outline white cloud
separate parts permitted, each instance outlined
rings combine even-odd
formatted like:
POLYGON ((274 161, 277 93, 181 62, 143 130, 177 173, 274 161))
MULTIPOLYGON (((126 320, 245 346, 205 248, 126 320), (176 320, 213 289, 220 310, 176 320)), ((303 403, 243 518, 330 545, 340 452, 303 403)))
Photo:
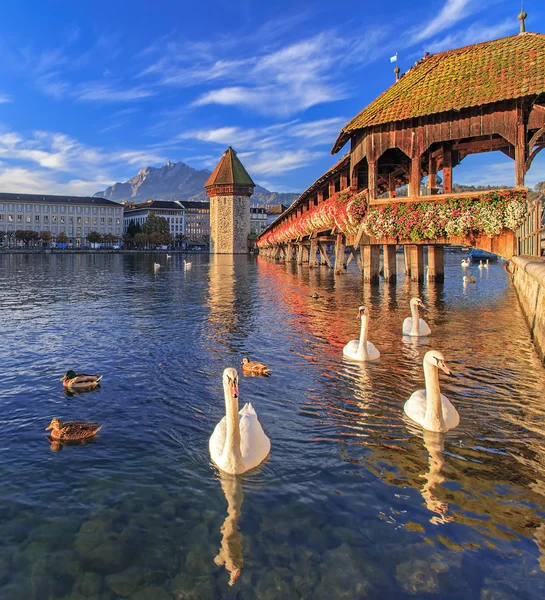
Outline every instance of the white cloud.
POLYGON ((0 104, 5 103, 9 103, 13 101, 11 97, 8 95, 4 93, 0 92, 0 104))
POLYGON ((498 38, 512 32, 514 28, 512 18, 495 25, 485 25, 481 23, 476 23, 455 33, 450 34, 440 39, 435 40, 430 43, 426 44, 426 50, 432 53, 435 53, 484 41, 498 38))
POLYGON ((110 85, 97 82, 89 82, 78 86, 72 93, 77 99, 85 101, 125 102, 154 96, 156 92, 139 87, 125 88, 115 88, 110 85))
POLYGON ((476 8, 476 4, 475 0, 446 0, 445 4, 438 14, 433 18, 423 27, 414 28, 410 34, 413 42, 418 42, 429 38, 453 26, 458 22, 466 17, 476 8))
POLYGON ((302 149, 291 151, 284 151, 264 152, 257 154, 250 153, 246 154, 242 153, 240 155, 244 160, 246 168, 252 173, 259 175, 277 175, 303 167, 311 164, 319 158, 323 157, 328 153, 324 152, 317 152, 302 149))

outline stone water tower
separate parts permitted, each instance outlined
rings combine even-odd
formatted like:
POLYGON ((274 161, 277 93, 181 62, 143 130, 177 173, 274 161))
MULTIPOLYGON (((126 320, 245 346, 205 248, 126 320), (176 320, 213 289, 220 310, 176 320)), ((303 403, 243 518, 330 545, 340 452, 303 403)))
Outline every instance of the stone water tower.
POLYGON ((255 185, 234 151, 230 146, 224 153, 221 159, 205 184, 205 190, 210 199, 210 227, 211 231, 210 252, 214 254, 246 254, 248 250, 248 236, 250 232, 250 197, 253 192, 255 185))

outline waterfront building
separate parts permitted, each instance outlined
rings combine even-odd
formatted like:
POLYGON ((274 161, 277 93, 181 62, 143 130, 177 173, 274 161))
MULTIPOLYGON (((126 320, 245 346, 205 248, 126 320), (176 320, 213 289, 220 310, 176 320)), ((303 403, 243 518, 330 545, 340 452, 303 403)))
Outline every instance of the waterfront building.
POLYGON ((205 184, 206 192, 210 198, 210 226, 211 230, 210 247, 210 252, 218 254, 244 254, 248 252, 248 239, 250 232, 250 198, 255 187, 254 183, 237 156, 235 151, 229 146, 205 184))
POLYGON ((131 222, 133 222, 141 227, 145 224, 150 214, 162 217, 168 221, 170 234, 174 237, 184 234, 185 228, 185 222, 184 224, 185 214, 184 207, 175 201, 157 200, 149 200, 145 202, 136 204, 129 204, 125 209, 124 216, 123 231, 126 232, 131 222))
POLYGON ((33 231, 39 233, 50 231, 53 240, 61 233, 67 237, 67 243, 76 246, 84 245, 86 236, 92 231, 96 231, 102 234, 113 234, 118 240, 122 237, 123 217, 123 206, 116 202, 102 198, 35 194, 0 193, 0 231, 7 235, 14 234, 16 230, 33 231))
POLYGON ((280 204, 275 206, 270 206, 266 208, 267 220, 266 224, 269 225, 274 221, 290 207, 284 204, 280 204))
POLYGON ((183 233, 190 242, 210 244, 210 202, 194 201, 184 201, 177 202, 184 208, 184 224, 185 228, 183 233))
POLYGON ((258 235, 266 228, 267 224, 267 209, 263 207, 259 206, 250 206, 250 234, 258 235))

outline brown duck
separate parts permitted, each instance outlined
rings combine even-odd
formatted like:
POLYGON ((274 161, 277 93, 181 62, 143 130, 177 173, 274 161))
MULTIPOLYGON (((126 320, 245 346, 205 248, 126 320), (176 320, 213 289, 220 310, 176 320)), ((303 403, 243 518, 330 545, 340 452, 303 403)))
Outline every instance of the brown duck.
POLYGON ((263 363, 255 361, 251 361, 245 356, 242 361, 242 369, 245 374, 262 375, 269 375, 270 373, 269 368, 263 363))
POLYGON ((80 440, 92 437, 102 428, 102 425, 95 422, 72 421, 64 422, 58 418, 54 418, 46 429, 47 430, 52 430, 51 437, 56 440, 80 440))

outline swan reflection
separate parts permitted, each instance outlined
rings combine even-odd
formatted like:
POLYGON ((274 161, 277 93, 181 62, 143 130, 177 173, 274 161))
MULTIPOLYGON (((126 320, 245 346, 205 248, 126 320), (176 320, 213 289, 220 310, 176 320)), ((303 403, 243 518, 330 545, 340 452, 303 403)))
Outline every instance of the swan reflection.
POLYGON ((435 514, 429 521, 436 525, 448 522, 453 521, 453 517, 447 515, 448 508, 448 504, 441 501, 434 494, 434 487, 443 483, 446 479, 441 475, 441 470, 444 464, 444 455, 443 455, 445 435, 441 433, 424 430, 423 435, 424 446, 428 452, 429 456, 428 462, 429 466, 428 472, 420 476, 425 482, 421 490, 421 494, 428 509, 435 514))
POLYGON ((220 530, 222 534, 221 547, 218 554, 214 559, 215 564, 219 566, 224 565, 229 574, 229 585, 232 586, 241 574, 243 566, 242 545, 242 535, 239 530, 238 522, 241 514, 241 508, 244 496, 240 476, 228 474, 220 471, 220 482, 227 501, 227 516, 220 530))

